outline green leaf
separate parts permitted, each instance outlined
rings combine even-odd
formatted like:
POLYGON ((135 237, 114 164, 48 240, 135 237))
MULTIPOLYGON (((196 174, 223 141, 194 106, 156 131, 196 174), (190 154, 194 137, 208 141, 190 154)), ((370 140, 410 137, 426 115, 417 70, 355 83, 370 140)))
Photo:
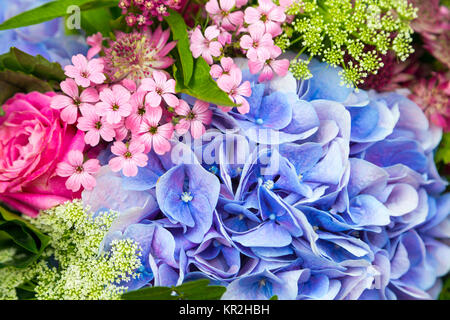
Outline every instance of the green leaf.
POLYGON ((277 295, 275 295, 273 296, 268 300, 278 300, 278 296, 277 295))
POLYGON ((117 6, 118 4, 118 0, 59 0, 57 1, 53 1, 31 10, 22 13, 9 19, 1 24, 0 25, 0 30, 4 30, 22 27, 37 24, 57 18, 65 16, 68 14, 67 10, 71 5, 79 6, 81 11, 83 11, 101 8, 117 6))
POLYGON ((450 274, 446 274, 448 275, 444 278, 444 283, 443 287, 439 296, 439 300, 450 300, 450 274))
POLYGON ((83 30, 85 30, 88 36, 101 32, 103 36, 107 37, 112 30, 110 22, 111 22, 112 18, 111 12, 109 10, 101 9, 92 9, 94 10, 85 11, 81 12, 81 26, 83 30))
POLYGON ((40 256, 49 243, 50 238, 42 233, 28 222, 22 218, 2 207, 0 207, 0 248, 14 247, 17 251, 17 252, 12 261, 4 263, 0 263, 0 267, 11 266, 22 268, 26 267, 40 257, 40 256))
POLYGON ((150 287, 128 292, 122 295, 122 299, 127 300, 215 300, 220 299, 226 290, 226 288, 222 286, 209 286, 210 281, 207 279, 202 279, 196 281, 188 282, 177 287, 150 287))
POLYGON ((190 44, 188 34, 187 32, 188 28, 184 21, 183 17, 177 12, 171 9, 169 11, 169 15, 164 18, 168 24, 172 32, 172 37, 174 41, 177 41, 177 48, 179 57, 181 62, 181 66, 183 77, 183 84, 189 83, 191 79, 194 69, 194 61, 190 49, 190 44))
POLYGON ((449 164, 450 162, 450 133, 444 133, 442 137, 442 139, 438 149, 435 155, 435 159, 436 163, 441 162, 445 164, 449 164))
POLYGON ((176 82, 176 91, 190 95, 200 100, 223 106, 236 106, 226 93, 218 87, 217 83, 212 78, 210 74, 210 67, 202 57, 198 59, 195 59, 194 66, 194 72, 191 80, 188 85, 183 84, 182 76, 180 73, 178 65, 174 63, 174 75, 176 82))

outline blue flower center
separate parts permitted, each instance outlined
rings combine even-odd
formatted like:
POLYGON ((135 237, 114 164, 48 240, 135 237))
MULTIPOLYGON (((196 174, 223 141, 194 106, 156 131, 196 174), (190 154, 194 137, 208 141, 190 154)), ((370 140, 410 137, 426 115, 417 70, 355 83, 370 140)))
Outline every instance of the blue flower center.
POLYGON ((183 192, 181 196, 181 200, 186 203, 187 203, 193 200, 193 197, 190 192, 183 192))
POLYGON ((213 242, 213 246, 216 247, 222 246, 221 245, 221 243, 219 241, 215 240, 213 242))
POLYGON ((272 190, 274 187, 274 182, 271 180, 266 180, 268 181, 264 182, 264 184, 263 184, 265 188, 269 189, 267 190, 272 190))
POLYGON ((263 124, 263 119, 259 118, 257 119, 256 120, 256 124, 260 125, 263 124))
POLYGON ((273 221, 276 219, 276 215, 272 213, 271 215, 270 213, 269 219, 273 221))

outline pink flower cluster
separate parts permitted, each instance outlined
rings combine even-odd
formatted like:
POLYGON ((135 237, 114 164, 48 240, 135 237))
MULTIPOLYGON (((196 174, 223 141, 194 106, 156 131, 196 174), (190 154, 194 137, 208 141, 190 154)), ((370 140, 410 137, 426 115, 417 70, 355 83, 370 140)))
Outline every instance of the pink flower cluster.
MULTIPOLYGON (((121 170, 125 176, 136 176, 139 167, 146 167, 148 158, 146 154, 153 150, 157 154, 162 155, 171 150, 171 140, 175 131, 182 135, 190 130, 193 137, 198 139, 205 131, 205 125, 212 122, 212 112, 209 108, 209 103, 197 100, 192 108, 186 102, 175 96, 175 80, 170 79, 164 71, 154 71, 150 77, 142 79, 139 85, 134 81, 128 79, 112 83, 104 83, 104 60, 100 59, 87 60, 82 54, 72 58, 73 65, 65 67, 65 72, 68 78, 59 85, 64 94, 56 96, 52 99, 51 108, 61 110, 60 116, 65 123, 75 125, 80 132, 84 132, 85 143, 93 147, 103 142, 113 142, 111 152, 116 156, 108 162, 111 169, 116 172, 121 170)), ((58 165, 57 174, 61 177, 66 177, 66 187, 75 192, 82 187, 90 191, 95 185, 95 175, 100 167, 97 160, 84 161, 82 152, 70 153, 68 159, 58 165)))
MULTIPOLYGON (((288 72, 289 59, 279 59, 283 51, 274 44, 274 38, 282 33, 281 25, 286 21, 285 8, 289 5, 289 1, 284 1, 278 6, 271 0, 259 0, 257 7, 247 6, 247 0, 210 0, 204 5, 213 25, 207 27, 203 33, 198 26, 190 33, 190 48, 195 58, 202 57, 211 65, 225 56, 225 52, 233 52, 237 49, 247 57, 249 69, 252 74, 259 74, 258 82, 270 81, 275 74, 283 77, 288 72)), ((235 81, 239 78, 235 76, 235 81)), ((226 87, 230 87, 229 83, 226 87)))
POLYGON ((153 18, 156 17, 159 21, 163 21, 164 16, 169 16, 168 9, 176 9, 174 10, 181 9, 183 0, 119 0, 119 6, 122 10, 122 12, 126 17, 125 19, 128 25, 132 27, 136 26, 142 28, 146 28, 153 23, 153 18))

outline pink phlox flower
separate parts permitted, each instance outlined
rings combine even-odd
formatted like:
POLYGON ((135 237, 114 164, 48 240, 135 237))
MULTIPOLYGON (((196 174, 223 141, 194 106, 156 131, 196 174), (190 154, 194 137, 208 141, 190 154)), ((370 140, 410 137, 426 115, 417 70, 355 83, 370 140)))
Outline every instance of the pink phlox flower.
POLYGON ((159 123, 162 117, 162 108, 158 107, 156 108, 150 108, 144 117, 141 124, 139 129, 135 135, 135 136, 145 147, 145 152, 148 153, 153 149, 157 154, 162 155, 171 150, 171 146, 170 139, 172 138, 174 130, 172 123, 166 123, 162 125, 159 123))
POLYGON ((88 61, 81 53, 77 55, 72 57, 72 61, 73 65, 69 65, 64 68, 65 74, 69 77, 74 79, 77 84, 81 86, 86 88, 90 86, 91 82, 95 84, 99 84, 103 83, 106 79, 105 75, 103 74, 104 66, 102 59, 93 59, 88 61))
POLYGON ((241 37, 240 44, 241 48, 247 50, 246 56, 251 60, 260 60, 264 61, 270 58, 270 49, 274 46, 274 42, 270 33, 266 33, 264 29, 260 25, 256 24, 249 27, 249 34, 246 34, 241 37))
POLYGON ((103 47, 103 38, 102 34, 99 32, 89 37, 87 37, 87 44, 92 47, 88 50, 87 56, 88 61, 89 60, 91 59, 101 51, 103 47))
POLYGON ((122 118, 130 115, 132 107, 129 102, 130 98, 130 93, 127 89, 120 85, 115 85, 111 89, 107 88, 100 92, 100 99, 101 101, 96 104, 97 112, 100 116, 105 116, 108 123, 113 124, 113 125, 121 122, 122 118))
POLYGON ((232 11, 236 4, 236 0, 211 0, 206 3, 205 8, 216 25, 223 27, 226 31, 234 31, 238 27, 243 24, 244 18, 244 13, 241 11, 232 11))
POLYGON ((94 109, 88 109, 78 121, 77 128, 82 131, 86 132, 84 139, 86 143, 94 147, 99 144, 101 137, 104 141, 111 142, 115 136, 115 131, 113 125, 109 124, 104 117, 99 116, 94 109))
POLYGON ((137 141, 131 140, 132 141, 126 144, 120 141, 116 141, 111 148, 111 152, 118 156, 109 160, 109 165, 112 171, 117 172, 121 170, 125 176, 130 177, 136 176, 138 172, 138 167, 146 167, 148 160, 148 156, 144 152, 144 145, 137 141))
POLYGON ((142 120, 145 115, 149 110, 151 108, 150 103, 146 102, 146 98, 147 92, 142 90, 138 90, 138 91, 134 93, 131 97, 130 102, 132 109, 130 116, 127 117, 125 121, 126 128, 130 130, 133 133, 137 132, 142 122, 142 120))
POLYGON ((283 7, 275 5, 271 0, 259 0, 258 2, 259 6, 255 8, 256 7, 249 7, 245 9, 245 13, 244 18, 245 22, 250 25, 259 25, 260 28, 264 28, 266 32, 270 33, 274 38, 282 33, 281 24, 285 21, 286 17, 283 7))
POLYGON ((184 100, 180 100, 180 105, 174 110, 177 114, 184 117, 176 124, 175 128, 179 134, 185 134, 190 128, 192 137, 196 139, 200 138, 204 134, 206 130, 204 125, 210 124, 212 120, 212 112, 209 107, 209 103, 200 100, 196 100, 192 109, 189 106, 184 100))
POLYGON ((168 106, 174 107, 178 105, 178 99, 175 94, 175 79, 168 79, 167 75, 163 72, 159 71, 154 71, 151 78, 146 78, 142 80, 142 84, 139 90, 145 90, 149 92, 146 96, 146 100, 151 107, 157 107, 161 105, 162 99, 166 102, 168 106))
POLYGON ((285 76, 288 71, 290 63, 288 59, 275 60, 282 52, 280 48, 274 45, 270 50, 270 58, 265 61, 257 60, 249 60, 248 63, 249 69, 252 74, 256 74, 261 71, 257 81, 261 82, 268 81, 272 79, 274 73, 281 77, 285 76))
POLYGON ((77 120, 79 114, 77 109, 79 109, 83 115, 88 109, 93 109, 94 107, 93 103, 96 103, 99 99, 98 91, 93 88, 85 88, 79 95, 79 89, 76 83, 73 79, 68 78, 60 83, 61 90, 67 95, 58 95, 53 98, 51 102, 51 107, 55 109, 62 109, 60 116, 63 121, 69 124, 74 124, 77 120))
POLYGON ((122 118, 120 122, 114 125, 113 126, 115 133, 115 139, 118 141, 122 141, 129 137, 129 131, 127 127, 126 126, 126 118, 122 118))
POLYGON ((214 79, 218 79, 219 78, 223 75, 225 75, 229 74, 232 69, 237 68, 238 68, 236 64, 234 62, 232 58, 228 57, 223 57, 220 61, 220 65, 216 64, 212 65, 211 67, 210 74, 214 79))
MULTIPOLYGON (((229 95, 230 98, 238 105, 237 110, 242 114, 248 113, 250 108, 248 101, 243 97, 251 97, 251 86, 249 80, 242 83, 242 71, 238 68, 232 68, 229 75, 224 75, 220 77, 217 81, 218 86, 229 95)), ((222 106, 217 106, 222 110, 226 112, 230 111, 234 107, 222 106)))
POLYGON ((79 151, 72 150, 68 154, 68 158, 67 162, 62 162, 57 165, 56 172, 58 176, 65 177, 69 177, 66 181, 65 186, 70 190, 74 192, 79 191, 81 187, 87 190, 91 190, 95 187, 96 183, 94 175, 97 174, 100 169, 100 164, 98 159, 92 159, 84 162, 84 158, 83 154, 79 151))
POLYGON ((213 57, 217 57, 221 55, 222 45, 217 39, 220 34, 220 30, 215 26, 210 26, 205 29, 205 35, 204 37, 200 29, 201 28, 196 28, 192 34, 190 40, 190 49, 195 59, 202 56, 210 66, 213 62, 213 57))

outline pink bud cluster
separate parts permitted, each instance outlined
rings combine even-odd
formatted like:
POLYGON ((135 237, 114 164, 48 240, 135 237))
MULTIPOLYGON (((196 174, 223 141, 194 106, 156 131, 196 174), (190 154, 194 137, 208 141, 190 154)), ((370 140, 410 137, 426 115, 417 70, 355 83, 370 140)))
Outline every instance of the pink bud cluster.
POLYGON ((119 0, 119 6, 122 10, 122 14, 125 15, 125 19, 127 24, 131 27, 135 27, 146 28, 153 23, 153 18, 156 18, 160 21, 162 21, 164 17, 169 15, 168 9, 174 9, 176 10, 181 8, 182 2, 184 0, 119 0))
MULTIPOLYGON (((290 5, 291 1, 281 1, 279 6, 271 0, 258 0, 258 6, 247 6, 247 0, 210 0, 206 3, 205 8, 212 22, 203 32, 198 25, 190 34, 190 49, 195 58, 202 57, 214 68, 214 63, 221 61, 221 67, 233 65, 233 61, 228 55, 236 56, 236 50, 245 55, 248 60, 249 71, 253 74, 259 74, 258 81, 262 82, 271 80, 275 74, 281 76, 287 75, 289 65, 289 59, 280 59, 282 51, 274 42, 274 38, 282 33, 281 25, 287 20, 285 12, 286 7, 290 5)), ((224 91, 229 92, 232 99, 240 101, 242 96, 247 96, 246 84, 244 88, 238 89, 242 93, 237 93, 236 89, 240 88, 237 82, 241 76, 237 71, 233 71, 223 80, 218 76, 218 84, 224 91)), ((245 112, 246 106, 238 111, 245 112)))
MULTIPOLYGON (((52 108, 62 110, 61 119, 69 125, 75 125, 79 131, 83 131, 86 144, 95 147, 104 142, 112 144, 111 151, 115 156, 109 162, 110 169, 116 172, 121 170, 125 176, 136 176, 139 167, 147 166, 148 158, 147 154, 153 150, 156 154, 162 155, 171 150, 171 140, 175 132, 184 134, 190 131, 193 138, 199 138, 205 131, 205 125, 210 124, 212 120, 212 113, 208 103, 198 100, 191 108, 186 101, 179 99, 175 93, 175 81, 162 71, 154 71, 150 77, 142 79, 139 84, 132 80, 126 79, 119 82, 105 83, 104 59, 88 59, 82 55, 72 57, 73 65, 65 66, 65 73, 68 78, 59 85, 63 93, 54 97, 51 104, 52 108)), ((65 162, 61 163, 58 175, 68 177, 66 187, 74 191, 79 190, 81 186, 91 190, 95 185, 93 178, 99 167, 98 162, 89 161, 85 162, 82 154, 74 154, 65 162)))

